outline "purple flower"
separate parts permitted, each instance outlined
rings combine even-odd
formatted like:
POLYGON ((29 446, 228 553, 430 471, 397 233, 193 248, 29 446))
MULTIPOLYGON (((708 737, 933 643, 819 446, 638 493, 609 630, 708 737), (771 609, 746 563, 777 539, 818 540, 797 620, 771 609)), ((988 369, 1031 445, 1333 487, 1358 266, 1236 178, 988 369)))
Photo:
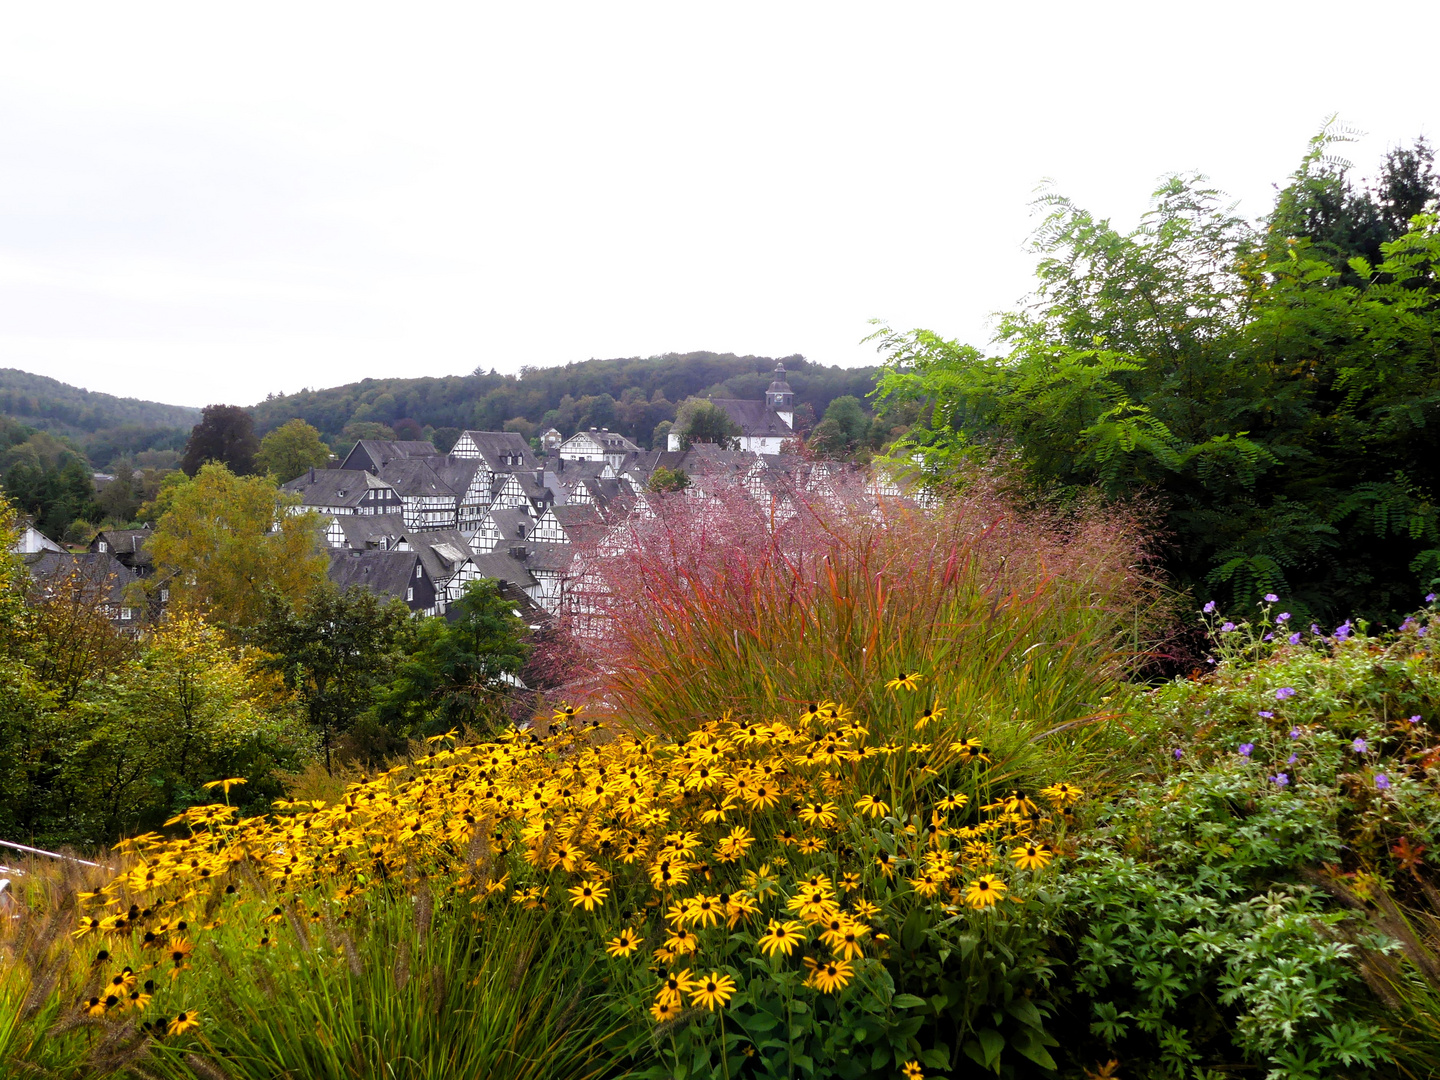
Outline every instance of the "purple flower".
POLYGON ((1216 602, 1212 600, 1206 603, 1203 609, 1203 613, 1210 614, 1216 610, 1216 602))
POLYGON ((1279 787, 1283 787, 1287 786, 1289 782, 1289 778, 1287 774, 1282 772, 1269 778, 1270 780, 1279 787))
POLYGON ((1415 628, 1416 623, 1413 617, 1407 617, 1399 629, 1401 632, 1405 632, 1415 628))
POLYGON ((1378 790, 1386 790, 1391 787, 1391 783, 1389 779, 1384 773, 1375 775, 1375 785, 1378 790))
POLYGON ((1348 620, 1337 628, 1334 635, 1337 640, 1342 641, 1346 640, 1352 633, 1353 629, 1351 621, 1348 620))
POLYGON ((1310 629, 1312 635, 1319 636, 1321 635, 1321 631, 1317 624, 1312 623, 1310 629))
POLYGON ((1274 714, 1273 711, 1265 710, 1260 710, 1258 714, 1261 717, 1269 719, 1269 718, 1273 718, 1274 714))
POLYGON ((1432 603, 1436 600, 1438 594, 1432 593, 1426 595, 1425 601, 1427 604, 1432 603))
POLYGON ((1289 733, 1289 736, 1292 740, 1300 738, 1302 734, 1301 729, 1293 726, 1289 733))
POLYGON ((1283 612, 1276 616, 1275 623, 1283 623, 1288 622, 1291 617, 1291 613, 1287 612, 1283 612))
POLYGON ((1427 636, 1429 627, 1427 626, 1421 626, 1417 631, 1417 635, 1421 637, 1427 636))
POLYGON ((1173 754, 1174 758, 1178 761, 1183 757, 1183 753, 1182 749, 1177 747, 1173 750, 1173 754))
POLYGON ((1293 645, 1299 644, 1301 637, 1301 633, 1297 632, 1291 635, 1288 639, 1289 643, 1293 645))
POLYGON ((1287 764, 1291 765, 1295 764, 1298 759, 1298 754, 1292 753, 1287 759, 1287 764))
POLYGON ((1278 601, 1278 596, 1273 593, 1266 593, 1263 600, 1268 603, 1274 603, 1278 601))
POLYGON ((1418 724, 1422 717, 1418 714, 1410 717, 1408 722, 1413 725, 1414 724, 1418 724))
POLYGON ((1275 696, 1277 700, 1284 701, 1296 695, 1297 691, 1292 687, 1282 687, 1275 690, 1275 696))
POLYGON ((1254 750, 1254 743, 1243 743, 1238 747, 1238 752, 1242 757, 1249 758, 1254 750))
POLYGON ((1267 643, 1273 641, 1274 637, 1274 633, 1268 633, 1264 635, 1262 640, 1267 643))
POLYGON ((1362 754, 1366 753, 1368 749, 1368 745, 1366 741, 1363 737, 1356 737, 1352 743, 1352 750, 1357 754, 1362 754))
POLYGON ((1227 621, 1222 625, 1221 630, 1222 633, 1226 633, 1234 631, 1236 628, 1235 623, 1227 621))

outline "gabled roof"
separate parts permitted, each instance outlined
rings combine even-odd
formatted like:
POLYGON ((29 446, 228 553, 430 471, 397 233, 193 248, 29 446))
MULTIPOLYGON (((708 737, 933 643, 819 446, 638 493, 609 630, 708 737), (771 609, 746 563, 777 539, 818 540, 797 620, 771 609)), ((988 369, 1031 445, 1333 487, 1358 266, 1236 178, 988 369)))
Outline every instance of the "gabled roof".
POLYGON ((387 483, 403 498, 442 497, 454 498, 464 493, 463 486, 459 491, 441 479, 429 460, 421 458, 394 459, 381 470, 380 476, 387 483))
POLYGON ((795 433, 766 402, 738 399, 712 398, 711 403, 724 410, 731 420, 741 428, 745 437, 770 437, 793 438, 795 433))
POLYGON ((138 579, 136 575, 109 552, 57 553, 49 550, 23 556, 23 560, 34 587, 42 593, 67 583, 95 591, 98 600, 111 604, 123 604, 125 586, 138 579))
POLYGON ((464 562, 473 558, 469 543, 460 532, 452 530, 408 531, 402 538, 421 559, 426 571, 436 583, 443 582, 454 576, 464 562))
POLYGON ((424 441, 366 440, 359 440, 339 467, 343 469, 357 469, 380 470, 397 459, 439 456, 439 451, 432 443, 424 441))
POLYGON ((66 549, 43 534, 31 524, 27 524, 10 550, 15 553, 30 554, 45 551, 63 553, 66 549))
POLYGON ((387 488, 393 486, 363 469, 313 469, 281 486, 281 490, 300 495, 302 506, 356 507, 370 490, 387 488))
POLYGON ((502 542, 529 541, 534 527, 534 518, 526 507, 493 507, 487 514, 488 519, 501 531, 502 542))
POLYGON ((343 514, 333 518, 343 532, 347 547, 357 550, 388 547, 407 531, 401 514, 378 515, 356 514, 343 514))
POLYGON ((464 431, 460 438, 468 436, 491 471, 507 472, 513 470, 534 469, 538 467, 538 462, 525 439, 515 432, 464 431), (503 457, 512 457, 517 455, 521 458, 519 464, 510 464, 503 461, 503 457))
POLYGON ((493 579, 523 588, 533 587, 537 582, 526 566, 503 551, 498 550, 494 552, 478 554, 472 558, 480 577, 493 579))
POLYGON ((597 539, 605 528, 605 522, 601 514, 595 507, 582 504, 568 504, 551 508, 566 535, 572 543, 581 543, 597 539))
POLYGON ((573 545, 568 543, 537 543, 528 547, 524 564, 532 571, 563 573, 568 570, 575 557, 573 545))
POLYGON ((442 482, 459 494, 463 494, 468 490, 476 475, 481 469, 483 464, 479 459, 448 456, 426 460, 442 482))
POLYGON ((328 577, 342 591, 354 587, 361 587, 377 595, 404 600, 407 589, 414 583, 414 568, 421 556, 415 551, 377 550, 348 551, 331 549, 328 577))
POLYGON ((622 453, 640 450, 640 447, 621 434, 604 429, 591 428, 587 431, 580 431, 560 444, 559 450, 563 453, 567 447, 587 441, 602 446, 606 453, 622 453))

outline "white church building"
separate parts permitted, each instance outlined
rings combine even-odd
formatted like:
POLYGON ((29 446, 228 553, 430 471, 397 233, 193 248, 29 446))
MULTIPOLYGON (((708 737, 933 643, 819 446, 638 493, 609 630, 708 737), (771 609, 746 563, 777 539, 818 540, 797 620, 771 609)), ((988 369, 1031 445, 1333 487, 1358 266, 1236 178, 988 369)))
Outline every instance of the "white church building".
MULTIPOLYGON (((795 438, 794 427, 794 395, 786 379, 786 373, 783 364, 777 364, 774 376, 763 401, 712 398, 711 403, 722 409, 741 430, 736 449, 766 455, 780 454, 784 443, 795 438)), ((667 449, 674 452, 681 449, 680 434, 672 429, 667 438, 667 449)))

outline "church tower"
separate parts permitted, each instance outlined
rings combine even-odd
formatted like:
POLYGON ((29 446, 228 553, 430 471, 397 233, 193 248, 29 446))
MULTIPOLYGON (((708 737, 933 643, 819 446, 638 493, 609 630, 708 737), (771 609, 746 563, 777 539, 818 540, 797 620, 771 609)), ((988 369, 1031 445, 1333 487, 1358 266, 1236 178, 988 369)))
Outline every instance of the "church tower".
POLYGON ((786 379, 786 373, 782 363, 777 363, 773 380, 766 391, 766 404, 769 409, 773 410, 786 425, 793 429, 794 425, 794 395, 786 379))

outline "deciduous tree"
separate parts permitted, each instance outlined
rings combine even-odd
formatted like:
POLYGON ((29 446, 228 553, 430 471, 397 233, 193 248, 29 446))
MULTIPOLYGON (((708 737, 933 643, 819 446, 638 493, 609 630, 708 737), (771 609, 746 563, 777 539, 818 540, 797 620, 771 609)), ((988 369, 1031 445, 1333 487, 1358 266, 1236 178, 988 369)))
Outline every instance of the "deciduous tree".
POLYGON ((201 421, 191 431, 181 462, 181 468, 189 476, 195 476, 208 461, 223 464, 235 475, 248 475, 254 471, 255 457, 259 447, 254 431, 254 422, 249 412, 238 406, 215 404, 204 408, 201 421))
POLYGON ((329 447, 322 442, 318 431, 302 419, 293 419, 268 433, 261 441, 254 461, 257 470, 272 477, 277 483, 282 484, 294 479, 311 467, 323 467, 329 462, 331 454, 329 447))

